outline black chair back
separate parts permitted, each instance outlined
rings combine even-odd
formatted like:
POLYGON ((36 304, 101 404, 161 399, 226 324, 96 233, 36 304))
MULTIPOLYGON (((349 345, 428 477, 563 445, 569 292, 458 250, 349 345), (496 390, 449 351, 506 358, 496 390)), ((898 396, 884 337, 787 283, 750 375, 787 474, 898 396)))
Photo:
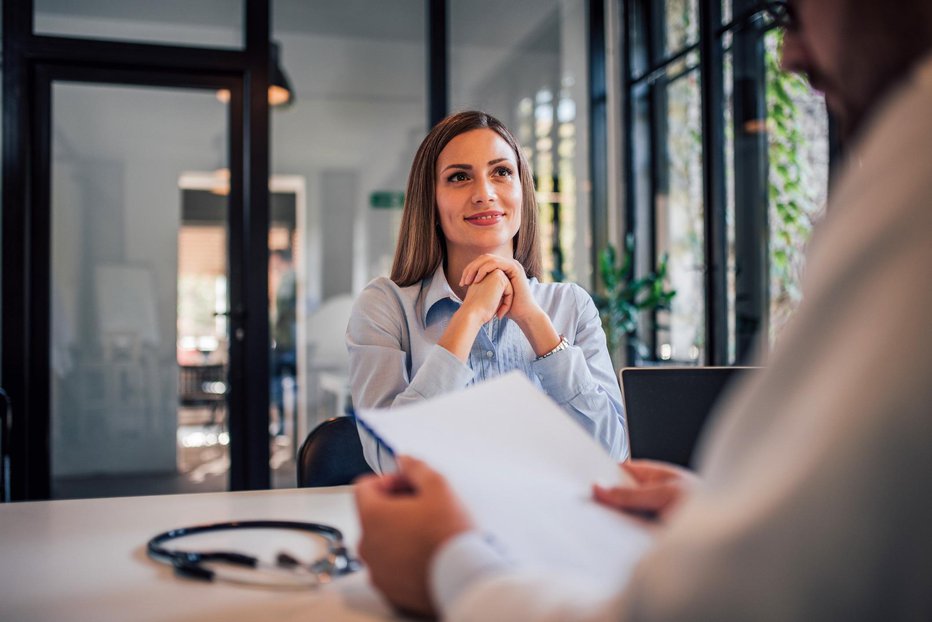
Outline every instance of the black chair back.
POLYGON ((326 420, 310 432, 299 450, 297 458, 297 482, 299 487, 316 487, 348 485, 358 476, 373 472, 365 460, 355 421, 352 417, 341 416, 326 420))

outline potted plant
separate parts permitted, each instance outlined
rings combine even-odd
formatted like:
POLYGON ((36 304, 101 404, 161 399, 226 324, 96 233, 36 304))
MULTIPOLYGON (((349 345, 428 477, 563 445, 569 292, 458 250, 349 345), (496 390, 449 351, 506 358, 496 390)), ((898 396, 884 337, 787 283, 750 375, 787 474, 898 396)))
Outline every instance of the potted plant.
POLYGON ((651 358, 651 354, 637 333, 640 316, 643 311, 669 310, 671 301, 676 294, 676 290, 669 290, 665 287, 668 265, 668 257, 665 253, 660 259, 656 271, 634 278, 634 234, 628 234, 625 239, 624 251, 619 258, 614 246, 609 245, 599 253, 599 274, 604 293, 595 294, 593 298, 600 313, 610 352, 613 358, 617 358, 623 336, 628 346, 629 358, 640 359, 651 358))

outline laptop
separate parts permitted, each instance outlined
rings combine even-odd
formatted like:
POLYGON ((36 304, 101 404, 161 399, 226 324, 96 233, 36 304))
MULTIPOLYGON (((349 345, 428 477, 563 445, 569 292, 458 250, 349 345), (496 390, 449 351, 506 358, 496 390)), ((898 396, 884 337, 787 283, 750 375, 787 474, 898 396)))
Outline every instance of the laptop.
POLYGON ((666 461, 686 467, 693 467, 693 454, 698 439, 708 418, 725 390, 740 376, 758 369, 754 367, 633 367, 621 369, 620 378, 629 434, 632 457, 666 461))

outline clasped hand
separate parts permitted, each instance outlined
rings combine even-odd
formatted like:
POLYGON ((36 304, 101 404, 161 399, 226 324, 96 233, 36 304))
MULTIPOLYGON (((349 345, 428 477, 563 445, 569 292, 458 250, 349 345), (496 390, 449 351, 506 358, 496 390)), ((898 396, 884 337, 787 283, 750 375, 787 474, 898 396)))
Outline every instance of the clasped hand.
POLYGON ((533 297, 524 268, 518 261, 491 254, 485 254, 478 257, 468 264, 461 275, 459 286, 468 288, 464 304, 474 303, 488 312, 483 321, 488 321, 494 315, 500 319, 506 315, 511 319, 520 323, 524 320, 540 313, 541 309, 533 297))

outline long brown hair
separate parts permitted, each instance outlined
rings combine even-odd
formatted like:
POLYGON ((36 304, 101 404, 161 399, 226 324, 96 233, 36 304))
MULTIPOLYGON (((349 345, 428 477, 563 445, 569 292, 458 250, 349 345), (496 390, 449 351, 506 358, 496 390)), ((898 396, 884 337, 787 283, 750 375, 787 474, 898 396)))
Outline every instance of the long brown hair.
POLYGON ((528 277, 540 277, 542 263, 538 230, 538 209, 530 167, 514 136, 499 120, 481 111, 464 111, 450 116, 438 123, 423 140, 413 160, 408 180, 401 225, 390 278, 399 286, 412 285, 432 274, 446 257, 446 243, 438 220, 435 196, 436 164, 441 152, 454 137, 474 129, 491 129, 504 139, 514 151, 522 190, 521 225, 513 240, 514 255, 524 268, 528 277))

